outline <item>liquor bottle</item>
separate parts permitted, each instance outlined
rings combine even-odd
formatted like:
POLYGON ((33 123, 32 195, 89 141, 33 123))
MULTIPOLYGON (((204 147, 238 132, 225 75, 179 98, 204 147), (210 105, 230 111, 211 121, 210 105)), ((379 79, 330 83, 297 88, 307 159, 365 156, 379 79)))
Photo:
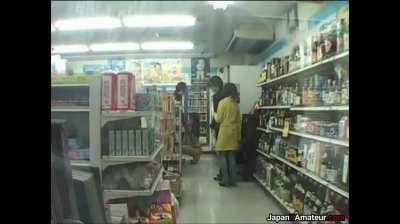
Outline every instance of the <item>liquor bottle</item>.
POLYGON ((324 44, 325 50, 325 58, 328 58, 336 54, 337 42, 337 37, 336 39, 337 33, 337 26, 335 21, 329 24, 329 30, 327 30, 325 41, 325 46, 324 44))
POLYGON ((337 53, 339 53, 343 52, 344 48, 344 19, 342 18, 337 21, 337 53))
POLYGON ((336 80, 332 80, 331 85, 329 89, 328 104, 329 105, 330 105, 334 104, 336 95, 335 89, 336 91, 336 80))
POLYGON ((295 87, 293 91, 294 96, 294 100, 293 104, 296 106, 302 105, 301 104, 301 95, 300 90, 298 86, 298 84, 296 81, 295 87))
POLYGON ((322 86, 321 82, 321 78, 319 74, 316 74, 314 77, 314 91, 313 89, 314 97, 314 105, 318 106, 322 104, 322 92, 321 90, 322 86))
POLYGON ((345 75, 342 82, 341 91, 341 103, 339 104, 346 105, 347 105, 349 100, 349 80, 347 75, 345 75))
POLYGON ((349 152, 350 151, 346 150, 344 155, 343 164, 342 173, 341 177, 342 175, 341 183, 345 185, 349 184, 348 183, 348 176, 349 160, 349 152))
POLYGON ((308 96, 308 104, 310 105, 314 105, 315 101, 315 97, 314 86, 313 78, 310 78, 309 81, 310 82, 308 88, 307 92, 308 96))
POLYGON ((308 89, 308 79, 305 79, 303 84, 302 91, 302 104, 304 105, 308 105, 308 91, 307 93, 308 89))
POLYGON ((324 56, 325 48, 324 37, 322 33, 323 32, 318 32, 317 43, 317 62, 318 62, 322 60, 323 60, 324 56))
POLYGON ((328 150, 324 150, 322 153, 320 169, 319 170, 319 176, 324 179, 326 178, 326 174, 328 163, 328 150))
POLYGON ((311 60, 312 64, 316 63, 317 61, 318 44, 317 36, 318 35, 312 35, 312 41, 311 50, 312 48, 311 60))

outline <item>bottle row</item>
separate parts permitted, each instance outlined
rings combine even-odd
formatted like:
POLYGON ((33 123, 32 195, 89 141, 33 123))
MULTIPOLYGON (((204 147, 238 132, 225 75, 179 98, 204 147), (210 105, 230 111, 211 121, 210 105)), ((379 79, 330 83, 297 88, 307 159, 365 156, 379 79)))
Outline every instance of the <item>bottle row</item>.
POLYGON ((154 128, 140 128, 136 129, 112 129, 108 130, 108 137, 106 141, 108 141, 108 147, 107 151, 109 156, 149 156, 154 152, 155 148, 155 132, 154 128))
POLYGON ((289 167, 282 164, 268 162, 268 161, 261 157, 257 157, 256 164, 256 174, 272 191, 276 192, 277 196, 294 208, 298 213, 306 215, 311 214, 320 214, 325 215, 340 214, 346 216, 346 221, 341 223, 347 223, 348 219, 348 199, 335 192, 329 190, 323 185, 289 167))
POLYGON ((290 52, 281 57, 275 57, 265 64, 263 69, 259 77, 258 82, 259 83, 274 79, 278 77, 316 63, 329 58, 337 54, 339 54, 349 49, 348 15, 348 13, 344 13, 344 16, 338 16, 334 19, 323 24, 319 28, 316 32, 306 37, 303 41, 292 47, 290 52))
POLYGON ((271 88, 263 88, 259 104, 271 106, 279 105, 292 106, 314 106, 337 105, 347 105, 349 102, 349 83, 348 70, 341 65, 336 66, 337 73, 332 75, 325 75, 315 74, 305 78, 301 81, 288 82, 286 85, 279 85, 271 86, 271 88))
POLYGON ((288 161, 299 167, 304 168, 319 177, 335 185, 342 189, 347 191, 348 189, 349 169, 348 171, 349 153, 348 148, 306 139, 290 138, 287 140, 283 139, 279 134, 267 133, 269 134, 264 133, 259 137, 258 148, 267 154, 271 154, 272 153, 279 157, 288 161))
POLYGON ((285 122, 289 130, 296 131, 302 133, 306 133, 318 136, 336 139, 345 140, 349 140, 349 119, 347 115, 342 115, 338 114, 335 116, 328 114, 308 114, 307 116, 290 111, 284 110, 272 110, 260 115, 259 123, 259 127, 265 128, 270 127, 281 128, 285 128, 285 122))

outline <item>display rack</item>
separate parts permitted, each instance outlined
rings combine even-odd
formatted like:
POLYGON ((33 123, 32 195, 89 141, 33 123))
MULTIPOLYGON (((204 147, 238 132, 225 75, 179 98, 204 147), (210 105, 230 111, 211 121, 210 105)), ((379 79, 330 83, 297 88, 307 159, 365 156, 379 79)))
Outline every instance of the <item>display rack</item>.
MULTIPOLYGON (((285 82, 291 83, 295 81, 298 82, 302 79, 308 78, 308 76, 318 74, 322 76, 333 74, 325 71, 329 70, 333 70, 335 63, 348 63, 349 51, 347 49, 343 52, 325 59, 321 61, 304 67, 295 71, 268 80, 269 74, 263 73, 267 80, 256 84, 256 87, 262 87, 268 95, 278 85, 285 82)), ((256 149, 256 153, 262 157, 266 158, 265 163, 261 162, 260 173, 264 167, 263 164, 267 164, 270 162, 277 165, 282 164, 297 171, 299 175, 304 175, 323 186, 326 190, 325 199, 329 194, 329 190, 345 198, 349 199, 349 192, 339 187, 340 184, 334 184, 312 172, 291 162, 288 160, 273 153, 267 153, 259 149, 256 149)), ((257 107, 263 114, 263 110, 271 110, 273 115, 276 111, 274 110, 287 110, 292 117, 295 112, 320 116, 324 116, 324 113, 329 113, 329 115, 340 115, 344 113, 348 113, 349 109, 349 105, 328 105, 332 103, 325 103, 329 106, 298 106, 286 105, 293 101, 278 100, 279 94, 272 96, 277 97, 276 100, 272 100, 272 102, 276 102, 277 105, 260 105, 257 107)), ((338 139, 325 137, 292 130, 288 130, 288 134, 300 138, 304 138, 348 148, 344 150, 349 150, 349 141, 344 139, 338 139)), ((257 182, 267 191, 290 213, 294 213, 295 211, 292 206, 284 201, 264 183, 265 182, 254 173, 253 175, 257 182)), ((265 133, 278 132, 284 133, 284 128, 268 127, 264 128, 258 127, 257 130, 265 133)), ((280 125, 287 121, 284 114, 284 118, 280 117, 281 121, 280 125)), ((273 138, 275 135, 269 136, 273 138)), ((336 167, 335 170, 340 169, 336 167)), ((341 166, 343 170, 343 164, 341 166)), ((267 118, 271 115, 269 114, 267 118)))
POLYGON ((175 114, 174 112, 175 120, 175 126, 174 131, 170 134, 175 134, 174 138, 174 147, 176 150, 171 154, 173 155, 164 155, 163 160, 163 161, 167 162, 168 166, 172 165, 172 163, 176 162, 177 166, 177 171, 180 176, 184 175, 183 174, 182 163, 182 123, 181 125, 182 117, 182 106, 176 102, 175 103, 175 114), (175 141, 176 139, 177 141, 176 143, 175 141))
POLYGON ((57 116, 58 113, 88 113, 89 115, 89 121, 88 119, 89 127, 88 139, 89 143, 89 160, 70 160, 71 164, 75 166, 90 166, 88 165, 96 166, 100 166, 100 123, 101 103, 100 99, 101 77, 93 77, 89 83, 68 83, 62 84, 56 83, 52 83, 51 86, 55 91, 67 88, 70 90, 77 88, 89 88, 89 106, 51 106, 51 110, 52 116, 57 116))

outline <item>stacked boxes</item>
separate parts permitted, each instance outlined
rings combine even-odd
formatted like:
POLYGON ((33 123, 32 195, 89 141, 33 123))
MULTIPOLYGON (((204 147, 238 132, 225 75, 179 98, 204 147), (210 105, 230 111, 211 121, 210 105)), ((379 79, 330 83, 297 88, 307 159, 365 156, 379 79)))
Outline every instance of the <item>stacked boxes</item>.
POLYGON ((135 110, 135 77, 133 74, 124 72, 126 73, 119 73, 117 74, 113 73, 109 73, 103 74, 102 79, 102 110, 106 110, 110 111, 117 110, 135 110))
POLYGON ((148 156, 154 152, 155 132, 154 128, 141 128, 139 129, 112 129, 108 130, 108 148, 109 156, 148 156))

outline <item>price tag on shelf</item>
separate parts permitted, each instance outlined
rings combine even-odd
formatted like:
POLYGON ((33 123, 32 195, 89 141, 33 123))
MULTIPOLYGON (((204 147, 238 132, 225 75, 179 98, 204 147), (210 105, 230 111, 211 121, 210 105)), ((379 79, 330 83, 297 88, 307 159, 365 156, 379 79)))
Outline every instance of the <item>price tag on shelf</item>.
POLYGON ((289 131, 289 121, 285 121, 284 123, 284 127, 282 131, 282 137, 286 137, 284 138, 288 137, 289 131))

